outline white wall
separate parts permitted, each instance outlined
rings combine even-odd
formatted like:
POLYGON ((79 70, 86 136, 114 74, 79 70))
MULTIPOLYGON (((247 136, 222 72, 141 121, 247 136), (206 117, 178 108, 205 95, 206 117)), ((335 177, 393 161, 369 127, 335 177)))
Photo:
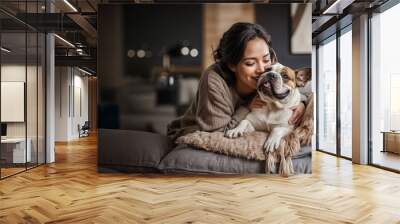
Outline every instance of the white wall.
MULTIPOLYGON (((36 76, 36 66, 29 66, 25 67, 25 65, 11 64, 6 65, 1 65, 1 81, 11 81, 26 82, 25 77, 26 79, 26 70, 27 72, 28 79, 29 81, 29 85, 36 85, 36 80, 33 82, 34 78, 29 76, 36 76)), ((27 88, 27 104, 31 107, 27 114, 27 118, 29 123, 28 126, 28 136, 29 138, 29 133, 33 133, 30 130, 31 126, 35 132, 35 136, 36 134, 36 113, 30 113, 36 110, 36 88, 27 88), (33 121, 35 124, 31 124, 33 121), (35 102, 32 104, 30 103, 35 102)), ((25 137, 25 127, 26 122, 7 122, 7 137, 25 137)), ((1 110, 5 110, 8 108, 1 108, 1 110)))
POLYGON ((75 68, 69 67, 56 67, 55 102, 55 141, 67 141, 79 138, 78 128, 78 124, 83 125, 88 119, 88 77, 75 68), (80 114, 79 105, 81 106, 81 112, 80 114))
POLYGON ((72 98, 74 102, 71 101, 71 106, 73 106, 73 108, 71 108, 72 113, 71 116, 71 133, 72 138, 78 138, 79 136, 78 129, 78 125, 82 126, 86 120, 87 122, 88 120, 88 77, 86 76, 80 76, 84 73, 80 73, 76 68, 74 71, 74 79, 73 83, 74 89, 72 98), (76 74, 77 70, 79 72, 78 75, 76 74))
POLYGON ((69 94, 68 96, 69 90, 70 79, 69 70, 67 67, 56 67, 55 70, 55 141, 67 141, 69 137, 68 136, 68 132, 69 126, 68 122, 69 116, 69 94))
MULTIPOLYGON (((25 66, 25 64, 4 64, 1 68, 1 81, 24 82, 26 86, 26 107, 24 103, 21 113, 26 113, 26 120, 22 122, 7 122, 7 137, 12 138, 24 138, 26 135, 31 145, 30 146, 32 154, 32 161, 35 162, 38 157, 40 163, 44 163, 45 138, 44 140, 45 131, 44 128, 45 124, 44 111, 44 98, 45 100, 44 91, 44 76, 41 66, 31 65, 25 66), (37 157, 37 153, 40 155, 37 157)), ((10 110, 10 108, 1 107, 1 111, 10 110)), ((7 96, 2 95, 2 98, 7 96)))

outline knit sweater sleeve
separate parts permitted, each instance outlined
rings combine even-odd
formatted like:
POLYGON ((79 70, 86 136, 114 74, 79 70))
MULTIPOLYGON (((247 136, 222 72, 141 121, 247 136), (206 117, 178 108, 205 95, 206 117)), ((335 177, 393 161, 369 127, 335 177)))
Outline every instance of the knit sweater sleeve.
POLYGON ((196 120, 201 130, 206 131, 223 131, 230 122, 235 111, 235 104, 233 101, 232 95, 228 86, 225 81, 219 75, 214 72, 209 72, 204 74, 204 76, 200 83, 198 93, 198 97, 196 115, 196 120))

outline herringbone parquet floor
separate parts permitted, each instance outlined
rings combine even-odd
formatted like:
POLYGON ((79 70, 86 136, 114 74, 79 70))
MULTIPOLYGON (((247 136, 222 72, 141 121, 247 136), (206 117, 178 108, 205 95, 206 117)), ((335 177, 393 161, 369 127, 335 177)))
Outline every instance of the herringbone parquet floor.
POLYGON ((154 175, 148 176, 120 174, 99 174, 96 170, 96 138, 91 137, 73 142, 56 145, 56 163, 40 167, 7 179, 0 181, 0 223, 174 223, 353 223, 400 223, 400 175, 372 167, 355 165, 348 161, 318 152, 313 153, 313 175, 300 175, 287 178, 260 175, 243 177, 192 177, 154 175))

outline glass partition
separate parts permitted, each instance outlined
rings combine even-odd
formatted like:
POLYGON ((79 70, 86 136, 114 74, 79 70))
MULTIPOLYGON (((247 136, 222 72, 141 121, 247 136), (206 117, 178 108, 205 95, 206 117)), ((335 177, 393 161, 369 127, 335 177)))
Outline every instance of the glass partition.
POLYGON ((3 128, 1 143, 1 175, 4 177, 20 172, 26 169, 26 163, 31 161, 30 141, 27 142, 26 103, 25 105, 27 87, 26 83, 27 71, 26 60, 27 56, 26 47, 26 32, 17 32, 3 33, 1 34, 1 83, 1 121, 3 128))
MULTIPOLYGON (((33 27, 29 25, 30 21, 24 23, 10 15, 0 11, 0 35, 1 55, 0 59, 1 73, 0 78, 1 84, 0 88, 1 92, 0 106, 1 114, 1 136, 2 136, 0 148, 0 178, 4 178, 37 166, 37 165, 45 163, 45 61, 46 57, 45 46, 45 34, 33 27)), ((18 1, 18 7, 22 12, 35 13, 42 13, 43 9, 44 1, 18 1)), ((11 2, 7 4, 2 2, 0 7, 13 8, 16 4, 11 2)))

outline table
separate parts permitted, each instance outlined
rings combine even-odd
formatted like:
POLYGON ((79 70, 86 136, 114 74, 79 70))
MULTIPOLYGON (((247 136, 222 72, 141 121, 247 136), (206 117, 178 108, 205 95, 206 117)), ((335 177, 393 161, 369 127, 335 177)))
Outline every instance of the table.
POLYGON ((400 131, 384 131, 380 132, 383 133, 383 151, 381 152, 390 152, 398 154, 400 154, 400 131))
POLYGON ((7 161, 5 162, 14 163, 22 163, 31 162, 31 145, 32 143, 30 138, 27 138, 25 143, 25 138, 8 138, 4 139, 1 139, 1 157, 7 161), (25 152, 25 148, 26 142, 28 143, 25 152))

